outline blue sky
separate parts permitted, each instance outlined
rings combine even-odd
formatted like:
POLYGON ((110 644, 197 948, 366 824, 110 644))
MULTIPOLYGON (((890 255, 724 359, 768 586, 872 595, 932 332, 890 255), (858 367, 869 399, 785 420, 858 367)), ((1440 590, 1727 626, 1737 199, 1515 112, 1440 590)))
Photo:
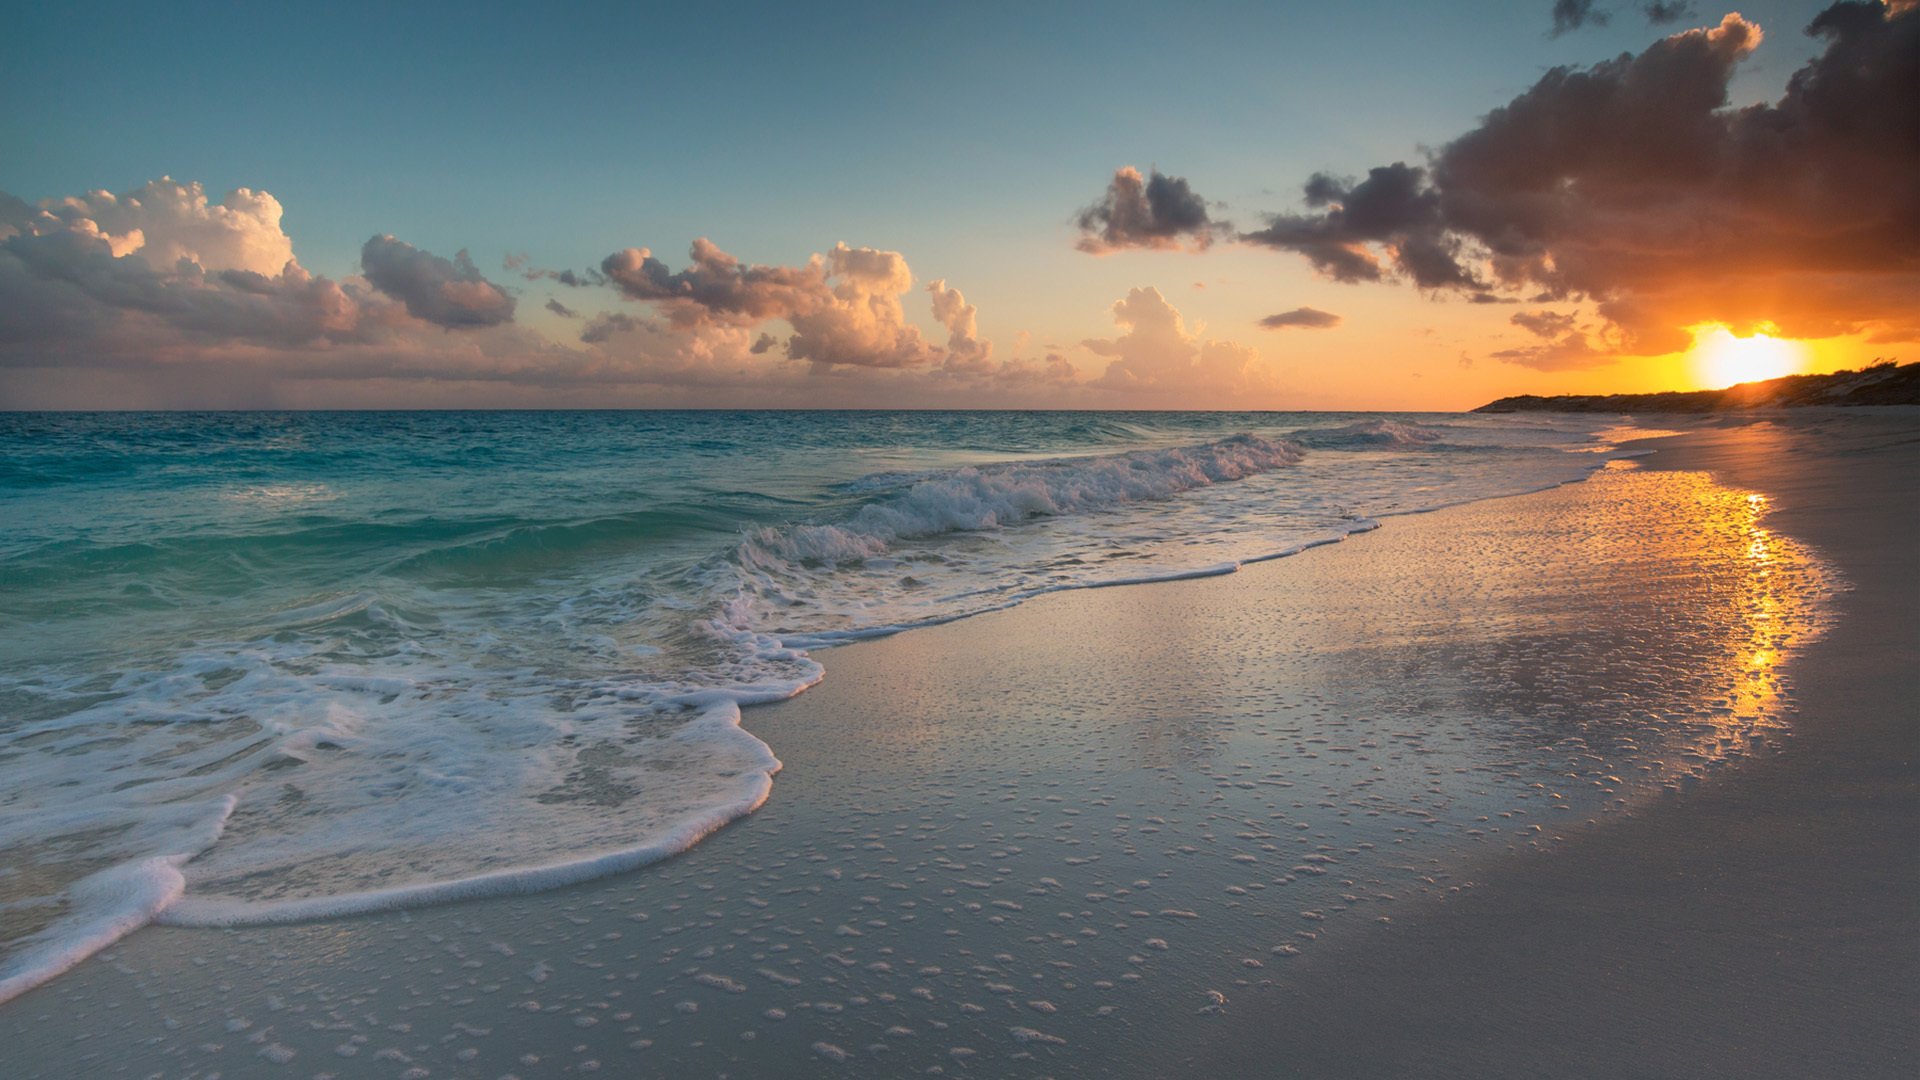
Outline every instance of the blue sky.
MULTIPOLYGON (((88 4, 84 16, 55 5, 31 5, 11 18, 4 55, 5 146, 0 188, 32 200, 100 188, 123 190, 160 175, 271 190, 288 206, 288 227, 313 267, 345 273, 367 234, 396 231, 433 250, 529 251, 557 265, 597 261, 610 239, 678 252, 698 234, 763 260, 794 260, 841 239, 963 260, 955 272, 998 260, 1008 243, 1044 247, 1069 233, 1069 217, 1116 164, 1152 165, 1193 178, 1242 215, 1289 207, 1308 172, 1360 170, 1461 130, 1554 64, 1587 62, 1641 47, 1653 35, 1637 15, 1549 39, 1546 3, 1227 3, 1176 10, 1164 4, 734 5, 724 12, 685 5, 214 5, 88 4)), ((1814 48, 1796 32, 1821 4, 1739 4, 1763 26, 1794 28, 1745 73, 1755 95, 1774 92, 1814 48)))

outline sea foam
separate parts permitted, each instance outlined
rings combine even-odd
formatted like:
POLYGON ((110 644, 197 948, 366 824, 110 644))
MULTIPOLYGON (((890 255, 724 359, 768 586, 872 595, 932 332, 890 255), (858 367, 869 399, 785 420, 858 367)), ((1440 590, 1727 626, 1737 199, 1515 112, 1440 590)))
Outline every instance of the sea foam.
POLYGON ((1299 462, 1302 452, 1298 443, 1241 435, 1197 446, 1141 451, 1108 456, 964 468, 913 479, 905 489, 862 507, 843 523, 758 529, 742 548, 748 561, 763 551, 788 561, 836 563, 880 555, 898 540, 923 538, 946 533, 995 529, 1040 517, 1099 511, 1146 500, 1163 499, 1192 489, 1241 478, 1299 462))
MULTIPOLYGON (((23 706, 0 724, 0 845, 7 953, 0 969, 0 1000, 24 992, 148 920, 218 926, 303 919, 551 887, 642 865, 682 850, 766 800, 780 760, 739 724, 741 707, 792 697, 823 677, 811 649, 1001 609, 1045 593, 1224 573, 1376 527, 1380 516, 1572 480, 1595 462, 1560 452, 1586 442, 1578 430, 1533 432, 1534 444, 1407 465, 1407 456, 1459 442, 1505 447, 1513 431, 1372 418, 1192 441, 1194 423, 1098 422, 1070 457, 973 453, 977 460, 859 471, 847 466, 876 441, 832 418, 766 451, 783 468, 813 460, 823 481, 810 489, 748 457, 703 475, 700 454, 744 436, 697 416, 674 424, 715 430, 700 440, 669 424, 652 435, 601 431, 580 450, 570 427, 540 436, 528 483, 444 457, 445 421, 405 418, 360 434, 392 456, 360 468, 322 452, 312 475, 277 477, 267 465, 207 464, 207 491, 166 489, 178 448, 232 433, 168 439, 138 466, 157 478, 119 499, 125 520, 88 517, 93 489, 34 488, 38 508, 2 539, 19 591, 0 688, 23 706), (540 466, 610 444, 663 448, 570 466, 567 484, 541 479, 540 466), (618 501, 632 473, 680 495, 634 507, 618 501), (223 479, 235 467, 260 474, 236 487, 223 479), (1115 450, 1113 438, 1162 443, 1115 450)), ((973 439, 968 423, 1027 440, 1075 425, 1047 419, 931 420, 973 439)), ((350 417, 308 438, 347 437, 373 421, 350 417)), ((275 432, 244 462, 300 445, 275 432)), ((529 433, 502 427, 498 447, 529 433)))
POLYGON ((1424 446, 1441 442, 1445 432, 1436 426, 1375 418, 1342 425, 1314 429, 1300 434, 1296 437, 1303 446, 1326 449, 1374 447, 1385 448, 1400 448, 1424 446))

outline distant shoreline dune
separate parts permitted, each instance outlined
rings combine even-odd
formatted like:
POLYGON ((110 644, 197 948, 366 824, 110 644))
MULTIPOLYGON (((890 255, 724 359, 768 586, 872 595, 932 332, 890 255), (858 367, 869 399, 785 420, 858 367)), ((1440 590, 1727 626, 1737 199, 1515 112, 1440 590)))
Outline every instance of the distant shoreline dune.
POLYGON ((1693 413, 1814 406, 1920 405, 1920 362, 1899 365, 1889 362, 1859 370, 1820 375, 1793 375, 1765 381, 1740 384, 1719 390, 1633 394, 1536 396, 1524 395, 1501 398, 1472 410, 1481 413, 1552 412, 1581 413, 1693 413))

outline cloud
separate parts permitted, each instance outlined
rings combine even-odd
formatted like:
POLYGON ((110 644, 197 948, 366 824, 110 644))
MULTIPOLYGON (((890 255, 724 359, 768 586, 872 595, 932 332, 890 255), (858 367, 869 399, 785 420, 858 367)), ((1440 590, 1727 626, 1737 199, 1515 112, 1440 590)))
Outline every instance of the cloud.
POLYGON ((941 364, 929 373, 935 380, 999 395, 1049 390, 1067 391, 1081 388, 1085 384, 1071 361, 1055 350, 1037 358, 1020 356, 1032 338, 1025 331, 1015 336, 1014 357, 999 362, 993 361, 994 344, 978 337, 976 308, 958 291, 938 280, 928 284, 934 318, 949 332, 941 364))
POLYGON ((1056 407, 1084 393, 1089 386, 1072 362, 1060 352, 1049 352, 1040 357, 1015 357, 1002 361, 948 362, 925 373, 928 394, 942 396, 958 392, 971 391, 987 400, 998 399, 1004 402, 1046 403, 1056 407))
POLYGON ((0 191, 0 239, 25 231, 35 219, 41 215, 41 211, 24 200, 7 192, 0 191))
POLYGON ((1503 362, 1549 372, 1589 369, 1607 365, 1613 362, 1612 355, 1594 348, 1587 336, 1577 331, 1571 331, 1562 336, 1542 343, 1492 352, 1492 357, 1503 362))
POLYGON ((989 366, 993 345, 978 338, 976 306, 967 303, 959 290, 948 288, 944 280, 936 280, 928 285, 934 317, 948 332, 944 365, 953 370, 982 370, 989 366))
POLYGON ((1344 321, 1339 315, 1309 307, 1301 307, 1269 316, 1259 320, 1259 325, 1268 329, 1302 328, 1307 329, 1325 329, 1339 326, 1344 321))
POLYGON ((1236 342, 1204 339, 1187 329, 1181 315, 1155 287, 1135 288, 1110 308, 1115 322, 1125 332, 1113 339, 1088 339, 1081 344, 1096 355, 1110 358, 1105 371, 1090 384, 1101 389, 1134 393, 1152 393, 1172 403, 1211 402, 1217 406, 1226 397, 1272 390, 1274 381, 1253 348, 1236 342))
POLYGON ((1551 10, 1553 26, 1548 36, 1557 37, 1588 25, 1605 26, 1611 20, 1608 12, 1595 8, 1593 0, 1555 0, 1551 10))
MULTIPOLYGON (((302 269, 280 224, 280 204, 266 193, 242 190, 215 204, 198 185, 158 181, 125 195, 93 194, 34 203, 0 192, 0 405, 15 407, 358 407, 413 404, 600 406, 604 405, 871 406, 1040 407, 1090 394, 1064 356, 998 361, 978 330, 976 309, 943 281, 930 291, 947 346, 926 342, 900 306, 914 279, 900 253, 841 245, 797 268, 744 268, 717 249, 696 246, 696 266, 679 275, 656 270, 651 313, 608 311, 584 322, 579 341, 553 341, 510 320, 512 296, 484 278, 465 255, 444 259, 383 236, 368 245, 362 276, 332 280, 302 269), (777 337, 761 324, 783 321, 792 333, 777 337)), ((613 285, 601 272, 539 271, 516 255, 509 266, 534 280, 613 285)), ((547 309, 567 319, 581 314, 555 299, 547 309)))
POLYGON ((31 205, 11 195, 0 200, 0 349, 16 358, 22 348, 65 350, 104 340, 145 341, 156 350, 176 341, 208 342, 232 339, 290 345, 323 340, 348 341, 374 331, 387 320, 380 304, 361 290, 309 274, 299 266, 279 225, 280 205, 271 195, 239 189, 212 205, 198 184, 182 185, 163 178, 120 197, 103 191, 31 205))
POLYGON ((936 351, 906 319, 900 297, 912 288, 912 276, 904 257, 898 252, 849 247, 843 242, 826 254, 826 275, 832 281, 831 291, 818 302, 784 316, 796 333, 786 344, 789 357, 829 366, 838 364, 886 368, 918 366, 934 361, 936 351))
POLYGON ((101 189, 76 197, 46 200, 30 216, 42 222, 33 231, 46 232, 62 230, 96 235, 105 240, 114 257, 136 255, 152 269, 165 274, 185 259, 207 271, 242 270, 266 276, 279 275, 294 258, 290 239, 281 228, 282 206, 271 194, 240 187, 230 192, 218 203, 211 202, 199 181, 182 184, 164 176, 120 196, 101 189))
POLYGON ((1538 339, 1535 343, 1493 352, 1491 358, 1543 371, 1563 371, 1599 367, 1613 362, 1612 351, 1604 340, 1599 345, 1578 325, 1576 314, 1539 310, 1515 312, 1508 321, 1538 339))
POLYGON ((901 253, 841 244, 797 267, 745 264, 703 237, 692 244, 689 267, 675 273, 646 248, 629 248, 606 257, 599 272, 627 298, 658 304, 674 326, 689 332, 708 326, 753 327, 774 319, 787 321, 794 333, 785 344, 788 357, 829 368, 839 365, 881 368, 915 367, 933 362, 939 353, 907 319, 899 297, 912 288, 912 273, 901 253))
MULTIPOLYGON (((130 407, 272 404, 286 387, 315 381, 444 380, 522 385, 579 378, 593 358, 507 325, 478 326, 463 335, 448 335, 360 277, 332 280, 303 269, 280 225, 281 204, 268 193, 239 189, 215 204, 199 185, 163 179, 118 196, 104 192, 32 203, 0 194, 0 401, 62 405, 114 403, 130 407), (88 388, 86 397, 63 396, 71 387, 88 388)), ((435 259, 428 268, 450 267, 456 283, 464 272, 458 264, 435 259)))
POLYGON ((1079 373, 1064 355, 1057 353, 1048 353, 1039 359, 1014 358, 1004 362, 996 373, 996 381, 1002 385, 1011 387, 1030 386, 1071 387, 1080 382, 1079 373))
POLYGON ((274 275, 258 271, 260 246, 200 244, 197 256, 157 270, 124 231, 112 233, 62 199, 36 205, 0 193, 0 403, 12 407, 371 407, 427 403, 468 407, 662 405, 757 407, 1051 407, 1107 404, 1205 406, 1218 389, 1265 385, 1250 349, 1189 334, 1169 307, 1158 317, 1142 303, 1129 307, 1128 332, 1116 338, 1104 385, 1094 386, 1059 348, 1021 356, 1029 337, 1004 361, 980 333, 976 307, 944 280, 926 286, 931 312, 945 332, 945 345, 925 341, 900 309, 914 278, 899 253, 839 246, 797 268, 736 267, 734 283, 713 272, 727 258, 716 250, 700 259, 707 281, 662 288, 671 299, 646 301, 648 312, 606 311, 583 322, 579 341, 555 341, 509 320, 454 332, 409 312, 405 295, 426 292, 429 313, 450 322, 471 317, 469 309, 432 294, 435 286, 473 280, 469 259, 444 260, 382 237, 368 263, 399 299, 359 276, 335 281, 308 272, 290 257, 274 275), (776 336, 765 323, 785 322, 792 335, 776 336), (740 313, 749 309, 768 314, 757 324, 740 313))
MULTIPOLYGON (((1640 52, 1585 67, 1557 67, 1419 165, 1381 165, 1357 183, 1316 174, 1304 187, 1309 214, 1281 214, 1246 240, 1297 251, 1337 281, 1368 281, 1400 275, 1423 287, 1463 293, 1473 300, 1592 301, 1606 324, 1602 338, 1612 355, 1668 353, 1691 343, 1686 327, 1715 321, 1743 329, 1767 321, 1788 337, 1819 337, 1909 324, 1920 278, 1920 137, 1920 5, 1845 2, 1823 10, 1808 29, 1826 45, 1792 77, 1779 101, 1729 109, 1727 87, 1737 66, 1762 42, 1761 28, 1738 15, 1664 38, 1640 52)), ((1551 362, 1564 367, 1577 354, 1563 349, 1551 362)))
POLYGON ((611 340, 615 334, 623 332, 632 332, 642 328, 643 322, 623 313, 611 312, 603 312, 591 319, 580 334, 580 341, 589 344, 600 344, 611 340))
POLYGON ((1242 235, 1242 239, 1256 244, 1294 250, 1306 256, 1315 267, 1338 282, 1380 281, 1389 272, 1368 245, 1381 245, 1397 269, 1421 288, 1481 287, 1479 280, 1457 262, 1459 243, 1446 234, 1438 192, 1429 184, 1426 169, 1401 163, 1372 168, 1364 180, 1354 181, 1315 173, 1304 186, 1304 201, 1316 214, 1271 216, 1267 228, 1242 235))
POLYGON ((517 270, 525 280, 531 282, 545 280, 551 280, 563 285, 571 287, 602 286, 609 284, 603 274, 591 268, 583 272, 577 272, 571 269, 556 270, 534 267, 526 267, 524 262, 510 264, 509 269, 517 270))
POLYGON ((977 307, 945 279, 922 285, 941 340, 928 341, 901 306, 916 281, 901 253, 840 245, 797 266, 749 266, 707 243, 694 245, 692 265, 673 271, 639 248, 585 274, 538 270, 516 255, 512 268, 537 280, 595 282, 645 307, 587 317, 557 299, 545 305, 556 317, 578 319, 579 340, 554 340, 511 319, 513 296, 480 274, 469 256, 442 258, 390 237, 376 237, 363 249, 363 275, 331 280, 302 268, 278 223, 278 203, 260 192, 214 203, 168 180, 169 201, 142 195, 137 219, 126 196, 27 201, 0 192, 0 403, 10 407, 266 407, 720 405, 738 407, 949 407, 1212 406, 1225 394, 1266 392, 1273 380, 1253 349, 1191 330, 1155 290, 1136 290, 1113 309, 1121 334, 1087 343, 1090 354, 1107 360, 1095 380, 1082 373, 1088 360, 1022 334, 1006 360, 981 333, 977 307))
POLYGON ((1575 316, 1569 313, 1559 313, 1542 310, 1533 312, 1518 312, 1511 316, 1510 321, 1513 325, 1520 327, 1539 337, 1552 338, 1563 334, 1574 328, 1575 316))
POLYGON ((689 268, 674 273, 647 248, 628 248, 605 257, 599 270, 605 279, 630 299, 657 302, 667 306, 674 321, 685 326, 705 322, 752 324, 815 306, 827 291, 825 266, 817 256, 804 267, 748 266, 703 237, 692 243, 689 268))
POLYGON ((1211 220, 1206 203, 1183 178, 1168 176, 1153 169, 1146 179, 1132 166, 1117 169, 1103 198, 1079 212, 1076 221, 1082 235, 1076 245, 1080 250, 1100 255, 1128 248, 1178 249, 1184 237, 1194 250, 1205 250, 1213 241, 1215 229, 1229 227, 1211 220))
POLYGON ((1663 0, 1651 0, 1640 5, 1640 9, 1650 25, 1662 26, 1676 23, 1693 15, 1692 4, 1684 0, 1674 0, 1670 2, 1663 0))
POLYGON ((450 260, 416 248, 389 235, 376 235, 364 243, 361 254, 362 271, 373 287, 403 303, 412 316, 449 329, 491 326, 512 320, 516 299, 482 276, 464 249, 450 260))

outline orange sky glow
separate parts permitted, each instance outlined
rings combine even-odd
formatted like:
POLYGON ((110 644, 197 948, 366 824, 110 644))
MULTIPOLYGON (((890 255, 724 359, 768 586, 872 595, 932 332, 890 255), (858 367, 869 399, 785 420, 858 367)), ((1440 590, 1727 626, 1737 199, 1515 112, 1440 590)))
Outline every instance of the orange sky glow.
MULTIPOLYGON (((792 214, 759 216, 758 200, 798 175, 668 176, 605 217, 561 233, 540 220, 554 199, 480 215, 429 204, 359 215, 316 198, 312 185, 218 188, 163 176, 109 190, 61 178, 56 188, 0 195, 0 408, 206 408, 665 407, 1457 410, 1507 395, 1690 390, 1916 357, 1920 317, 1920 3, 1847 0, 1820 8, 1766 0, 1769 27, 1742 13, 1698 13, 1609 29, 1623 50, 1498 25, 1514 48, 1553 50, 1560 63, 1515 65, 1509 86, 1480 85, 1444 48, 1412 52, 1451 110, 1371 141, 1363 124, 1295 116, 1285 153, 1266 154, 1257 114, 1191 140, 1219 108, 1150 112, 1086 145, 1068 124, 1026 141, 1011 180, 932 170, 912 153, 888 186, 857 187, 893 151, 831 122, 814 128, 832 182, 795 194, 792 214), (714 185, 753 184, 717 210, 683 212, 714 185)), ((1031 105, 1036 125, 1106 115, 1059 88, 1031 105)), ((687 133, 722 144, 758 115, 721 107, 724 120, 687 133)), ((1289 101, 1291 70, 1247 60, 1271 101, 1289 101)), ((435 188, 454 209, 483 176, 435 188)), ((1388 126, 1403 109, 1375 106, 1371 124, 1388 126)))

